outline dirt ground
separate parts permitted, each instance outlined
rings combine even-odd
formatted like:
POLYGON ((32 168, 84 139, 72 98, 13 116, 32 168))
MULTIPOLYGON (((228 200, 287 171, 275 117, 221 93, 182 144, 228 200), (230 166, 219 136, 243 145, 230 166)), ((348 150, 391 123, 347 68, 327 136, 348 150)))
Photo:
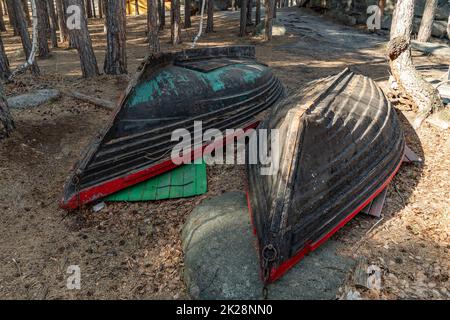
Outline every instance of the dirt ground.
MULTIPOLYGON (((108 204, 106 209, 95 213, 88 209, 80 213, 68 213, 58 207, 64 182, 72 166, 93 135, 100 130, 109 115, 106 110, 64 97, 34 109, 12 111, 17 128, 12 136, 0 144, 0 298, 5 299, 172 299, 187 298, 183 281, 183 255, 180 242, 181 228, 191 210, 206 197, 229 191, 243 191, 245 173, 243 166, 217 166, 208 168, 208 193, 202 197, 135 204, 108 204), (81 270, 81 290, 66 289, 67 269, 69 265, 79 265, 81 270)), ((346 254, 364 257, 382 269, 382 290, 361 292, 363 297, 378 299, 450 299, 449 258, 450 243, 449 239, 450 157, 450 133, 435 128, 426 123, 416 132, 409 125, 410 110, 398 106, 409 146, 424 160, 420 165, 404 165, 390 186, 382 221, 359 215, 334 237, 348 244, 346 254)), ((202 36, 198 46, 225 45, 243 43, 256 45, 258 59, 271 66, 290 91, 308 81, 340 71, 344 66, 352 65, 355 70, 378 80, 384 86, 389 67, 383 61, 383 45, 347 53, 331 50, 315 50, 313 40, 292 31, 265 44, 259 37, 238 38, 238 15, 218 13, 215 22, 216 32, 202 36), (311 42, 311 47, 294 45, 300 41, 311 42)), ((80 79, 79 61, 75 50, 53 49, 51 58, 38 61, 43 74, 38 79, 25 74, 6 86, 8 96, 26 92, 31 88, 71 88, 90 95, 112 100, 118 98, 129 80, 129 76, 112 77, 103 75, 93 80, 80 79)), ((128 72, 133 73, 146 54, 145 16, 128 18, 128 72)), ((99 66, 103 65, 105 42, 101 20, 92 20, 90 25, 99 66)), ((2 35, 13 67, 22 61, 19 39, 8 33, 2 35)), ((193 28, 183 31, 183 48, 188 48, 198 26, 198 17, 193 17, 193 28)), ((436 65, 445 61, 415 53, 415 63, 422 65, 436 65)), ((168 43, 170 30, 165 28, 161 41, 164 50, 175 50, 168 43)), ((353 287, 350 276, 342 291, 343 295, 353 287)), ((297 9, 287 9, 295 15, 297 9)))

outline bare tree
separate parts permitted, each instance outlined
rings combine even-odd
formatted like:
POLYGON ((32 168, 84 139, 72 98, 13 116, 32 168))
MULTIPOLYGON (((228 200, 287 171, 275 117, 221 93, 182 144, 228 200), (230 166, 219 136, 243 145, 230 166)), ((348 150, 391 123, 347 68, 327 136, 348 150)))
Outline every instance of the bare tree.
POLYGON ((207 23, 206 27, 205 32, 208 33, 214 32, 214 0, 207 0, 207 6, 208 4, 207 11, 207 23))
POLYGON ((424 12, 423 14, 417 40, 421 42, 428 42, 431 36, 434 19, 437 7, 438 1, 439 0, 427 0, 425 4, 424 12))
POLYGON ((181 39, 180 12, 180 0, 171 0, 171 42, 174 46, 181 43, 181 39))
POLYGON ((246 35, 247 17, 247 1, 249 0, 241 0, 240 17, 240 28, 239 35, 240 37, 244 37, 246 35))
POLYGON ((276 4, 274 0, 266 0, 265 17, 265 30, 264 39, 269 42, 272 38, 272 31, 274 12, 276 4))
POLYGON ((148 36, 150 51, 155 53, 160 51, 160 46, 158 34, 159 29, 158 26, 158 0, 147 0, 147 18, 148 36))
POLYGON ((9 111, 9 108, 4 92, 3 84, 0 80, 0 140, 4 138, 9 137, 10 134, 14 128, 14 124, 13 120, 9 111))
POLYGON ((69 33, 66 22, 65 15, 66 17, 63 2, 63 0, 56 0, 56 6, 58 22, 60 34, 60 42, 66 42, 68 39, 69 33))
POLYGON ((190 28, 191 26, 191 0, 185 0, 184 17, 184 27, 186 28, 190 28))
POLYGON ((126 0, 107 0, 106 5, 107 43, 107 49, 105 58, 104 69, 104 73, 115 75, 127 73, 126 39, 126 0))
POLYGON ((87 25, 87 20, 84 9, 84 4, 82 0, 65 0, 65 5, 67 9, 70 6, 77 6, 80 13, 79 17, 74 16, 76 12, 71 14, 70 18, 75 20, 79 18, 79 26, 74 27, 69 30, 69 34, 70 40, 73 45, 77 50, 79 54, 82 72, 83 76, 87 78, 96 76, 99 74, 97 62, 92 45, 91 39, 87 25))
MULTIPOLYGON (((6 0, 8 7, 10 10, 10 14, 14 15, 16 21, 16 25, 17 31, 20 36, 22 44, 23 49, 26 57, 29 58, 32 52, 32 45, 25 20, 25 16, 21 2, 14 0, 6 0)), ((35 62, 30 66, 31 70, 34 75, 38 75, 40 73, 39 68, 37 62, 33 61, 35 62)))
POLYGON ((443 104, 436 89, 431 84, 424 80, 420 74, 416 70, 412 62, 410 45, 413 20, 414 16, 414 0, 398 0, 395 11, 395 17, 391 29, 390 41, 388 47, 388 56, 390 60, 390 66, 392 74, 401 92, 407 97, 414 102, 418 109, 419 113, 414 125, 417 128, 429 114, 433 111, 443 108, 443 104))
POLYGON ((2 80, 6 80, 10 77, 11 73, 9 65, 9 61, 5 52, 3 41, 0 33, 0 79, 2 80))

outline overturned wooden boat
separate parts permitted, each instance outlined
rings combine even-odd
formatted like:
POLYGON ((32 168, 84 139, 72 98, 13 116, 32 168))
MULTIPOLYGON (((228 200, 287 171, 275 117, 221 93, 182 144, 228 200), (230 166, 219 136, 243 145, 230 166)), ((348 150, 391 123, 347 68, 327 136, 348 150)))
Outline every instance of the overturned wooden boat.
MULTIPOLYGON (((315 81, 273 108, 270 116, 257 129, 278 130, 281 143, 279 168, 270 175, 261 175, 261 164, 247 164, 248 184, 248 204, 258 241, 262 276, 265 283, 274 282, 308 253, 318 247, 359 212, 385 189, 401 165, 405 148, 404 136, 396 113, 378 86, 369 78, 356 74, 347 69, 338 75, 315 81)), ((275 148, 269 145, 269 150, 275 148)))
MULTIPOLYGON (((283 86, 267 66, 257 62, 255 58, 255 49, 251 46, 232 46, 226 47, 187 50, 180 52, 155 55, 146 60, 135 78, 129 86, 106 129, 90 144, 81 160, 75 166, 73 172, 67 181, 61 206, 67 209, 73 209, 177 167, 171 158, 171 149, 179 142, 170 140, 172 132, 177 129, 186 129, 193 134, 194 121, 202 121, 203 132, 209 129, 247 129, 258 125, 257 115, 270 107, 284 95, 283 86)), ((192 152, 192 158, 201 156, 202 145, 192 152)))

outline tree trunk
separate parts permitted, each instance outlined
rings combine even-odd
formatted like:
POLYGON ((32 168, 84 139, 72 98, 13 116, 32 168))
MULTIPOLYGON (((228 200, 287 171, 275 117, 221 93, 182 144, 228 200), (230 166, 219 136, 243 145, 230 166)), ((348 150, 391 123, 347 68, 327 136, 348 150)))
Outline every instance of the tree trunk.
POLYGON ((204 0, 207 1, 208 8, 207 9, 207 23, 205 33, 209 33, 214 32, 214 0, 204 0))
POLYGON ((240 28, 239 35, 240 37, 244 37, 246 35, 247 17, 247 7, 248 9, 247 2, 249 0, 241 0, 240 19, 240 28))
POLYGON ((261 22, 261 0, 256 0, 256 4, 255 21, 255 25, 258 26, 261 22))
POLYGON ((117 75, 127 73, 126 39, 126 0, 107 0, 106 9, 107 33, 107 49, 104 66, 104 71, 106 74, 117 75))
MULTIPOLYGON (((16 23, 17 31, 20 36, 24 52, 28 60, 32 51, 32 45, 28 31, 25 19, 25 15, 21 3, 15 0, 7 0, 7 4, 11 11, 9 12, 15 17, 16 23)), ((38 75, 40 73, 38 65, 36 60, 32 66, 31 65, 31 70, 34 75, 38 75)))
POLYGON ((60 42, 64 43, 68 41, 68 39, 69 31, 68 31, 65 17, 65 13, 64 6, 62 0, 56 0, 56 8, 58 17, 58 21, 60 34, 60 42))
MULTIPOLYGON (((15 11, 18 9, 13 7, 17 6, 19 7, 17 2, 9 1, 11 0, 6 0, 7 5, 6 6, 8 14, 9 19, 9 23, 11 26, 14 32, 14 36, 16 36, 20 35, 18 19, 17 18, 15 15, 15 11)), ((21 9, 23 10, 22 6, 20 6, 21 9)), ((26 28, 26 24, 24 19, 25 26, 26 28)), ((25 19, 25 18, 26 17, 22 18, 25 19)))
POLYGON ((420 42, 428 42, 431 36, 433 23, 434 21, 435 13, 437 8, 438 0, 426 0, 424 11, 422 18, 417 40, 420 42))
POLYGON ((58 47, 57 33, 57 29, 59 28, 57 20, 57 18, 54 5, 54 0, 47 0, 47 8, 50 20, 50 28, 49 33, 50 31, 50 37, 52 44, 53 49, 58 47))
POLYGON ((3 4, 2 0, 0 0, 0 30, 1 32, 5 32, 7 31, 4 19, 3 8, 3 4))
POLYGON ((36 5, 38 21, 38 50, 40 58, 49 58, 50 54, 47 37, 48 33, 48 19, 47 4, 45 0, 37 0, 36 5))
POLYGON ((98 0, 98 10, 99 18, 102 19, 103 19, 103 0, 98 0))
POLYGON ((135 16, 136 16, 140 15, 139 2, 139 0, 135 0, 135 16))
POLYGON ((22 2, 23 8, 25 15, 27 23, 27 25, 31 25, 30 8, 29 10, 28 0, 21 0, 22 2))
POLYGON ((392 19, 397 23, 391 25, 391 38, 388 47, 388 54, 392 74, 397 83, 399 88, 402 93, 412 100, 418 109, 419 114, 414 123, 414 127, 418 128, 425 118, 433 111, 443 108, 443 104, 436 89, 431 84, 424 80, 420 74, 416 70, 412 62, 410 46, 412 27, 414 16, 414 0, 398 0, 395 11, 396 17, 392 19))
POLYGON ((247 17, 246 21, 247 25, 252 25, 252 7, 253 1, 251 0, 247 0, 247 17))
POLYGON ((275 7, 276 5, 275 0, 266 0, 266 5, 265 12, 266 10, 265 17, 265 29, 264 40, 269 41, 272 39, 272 30, 274 13, 275 7))
POLYGON ((160 51, 160 46, 158 34, 159 29, 158 26, 158 0, 147 0, 147 10, 148 10, 147 14, 148 22, 147 20, 148 32, 148 37, 150 49, 151 53, 156 53, 160 51))
POLYGON ((0 80, 0 140, 10 136, 10 134, 14 128, 14 123, 11 116, 6 98, 4 92, 3 84, 0 80))
POLYGON ((162 30, 164 29, 165 23, 165 13, 166 15, 165 9, 164 0, 160 0, 158 1, 159 11, 159 29, 162 30))
POLYGON ((191 28, 191 0, 185 0, 184 18, 184 27, 187 28, 191 28))
MULTIPOLYGON (((87 21, 84 9, 84 5, 82 0, 65 0, 66 9, 67 8, 72 5, 77 6, 81 14, 79 18, 80 28, 73 28, 69 29, 69 34, 70 40, 73 45, 77 50, 79 54, 81 66, 83 77, 87 78, 96 76, 99 74, 97 62, 92 45, 91 37, 90 36, 87 25, 87 21)), ((69 19, 74 17, 70 16, 69 19)))
POLYGON ((86 14, 88 18, 92 18, 93 17, 92 12, 92 7, 91 0, 85 0, 86 14))
POLYGON ((11 74, 10 68, 9 65, 9 61, 5 52, 5 51, 1 35, 0 33, 0 79, 3 80, 7 80, 11 74))
POLYGON ((172 45, 176 45, 181 43, 181 38, 180 17, 180 0, 171 0, 171 41, 172 45))

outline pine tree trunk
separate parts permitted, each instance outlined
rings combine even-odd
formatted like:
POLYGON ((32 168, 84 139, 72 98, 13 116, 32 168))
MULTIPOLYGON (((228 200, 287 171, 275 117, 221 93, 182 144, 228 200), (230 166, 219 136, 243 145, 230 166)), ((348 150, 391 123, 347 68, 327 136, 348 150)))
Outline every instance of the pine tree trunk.
POLYGON ((69 31, 68 32, 65 16, 66 16, 63 3, 62 0, 56 0, 56 7, 58 18, 58 22, 60 34, 60 42, 64 43, 68 41, 68 37, 69 31))
POLYGON ((166 15, 165 9, 164 0, 160 0, 158 1, 159 11, 159 29, 162 30, 164 29, 165 23, 165 13, 166 15))
POLYGON ((275 7, 276 5, 275 0, 266 0, 265 17, 265 29, 264 40, 269 41, 272 39, 272 30, 274 13, 275 7))
POLYGON ((98 10, 99 18, 102 19, 103 19, 103 2, 102 0, 98 0, 98 10))
POLYGON ((0 79, 3 80, 7 80, 11 74, 10 68, 9 65, 9 61, 5 52, 4 46, 1 35, 0 33, 0 79))
POLYGON ((191 0, 185 0, 184 18, 184 27, 187 28, 191 28, 191 0))
POLYGON ((126 0, 107 0, 106 9, 107 33, 107 48, 104 66, 104 71, 106 74, 117 75, 127 73, 126 39, 126 0))
POLYGON ((139 2, 138 0, 135 0, 135 16, 136 16, 140 15, 139 2))
POLYGON ((437 8, 438 0, 426 0, 424 11, 422 18, 420 27, 417 40, 420 42, 428 42, 431 36, 433 23, 434 21, 435 13, 437 8))
POLYGON ((256 5, 255 20, 255 24, 256 26, 260 24, 261 22, 261 0, 256 0, 256 5))
POLYGON ((171 41, 172 45, 177 45, 181 43, 181 39, 180 12, 180 0, 171 0, 171 41))
POLYGON ((48 19, 47 4, 45 0, 37 0, 36 5, 38 21, 38 47, 39 57, 44 59, 50 57, 50 52, 47 39, 48 31, 48 23, 47 25, 48 19))
POLYGON ((93 17, 92 12, 92 7, 91 0, 85 0, 86 14, 88 18, 92 18, 93 17))
POLYGON ((94 52, 90 35, 88 30, 87 21, 84 8, 84 4, 82 0, 65 0, 65 4, 66 8, 72 5, 78 6, 79 10, 81 11, 80 22, 80 29, 74 28, 69 30, 69 34, 70 40, 73 45, 77 50, 79 54, 81 66, 82 73, 84 78, 94 77, 98 75, 99 73, 97 62, 94 52))
POLYGON ((10 134, 14 128, 14 123, 10 113, 8 105, 4 92, 3 84, 0 80, 0 140, 10 136, 10 134))
POLYGON ((57 18, 54 5, 54 0, 47 0, 47 9, 49 14, 50 22, 50 28, 49 33, 50 31, 50 37, 52 44, 53 49, 58 47, 57 33, 57 29, 59 28, 57 20, 57 18))
POLYGON ((30 8, 29 10, 28 0, 21 0, 22 2, 23 8, 25 15, 27 23, 27 25, 31 25, 30 8))
MULTIPOLYGON (((14 12, 18 9, 14 7, 19 5, 18 4, 18 3, 14 1, 6 0, 6 6, 8 14, 9 19, 9 23, 14 32, 14 36, 16 36, 20 35, 19 26, 18 20, 14 12)), ((20 7, 23 12, 23 9, 20 5, 20 7)), ((25 24, 25 19, 24 21, 25 24)))
POLYGON ((241 0, 240 17, 240 28, 239 35, 240 37, 244 37, 246 35, 247 17, 247 6, 248 8, 247 1, 249 0, 241 0))
MULTIPOLYGON (((32 50, 32 45, 28 31, 26 23, 25 16, 21 2, 14 0, 7 0, 7 4, 11 11, 10 12, 14 17, 16 21, 16 25, 17 31, 20 36, 22 44, 23 49, 26 57, 29 58, 32 50)), ((31 70, 34 75, 39 75, 40 71, 36 60, 32 66, 31 65, 31 70)))
POLYGON ((422 122, 433 110, 437 110, 443 108, 443 104, 436 89, 431 84, 424 80, 420 74, 416 70, 412 62, 410 45, 411 39, 412 26, 414 17, 414 0, 398 0, 395 11, 396 17, 392 20, 397 23, 391 25, 391 38, 388 47, 388 56, 390 60, 390 66, 392 74, 396 81, 401 92, 413 101, 418 108, 419 114, 413 126, 418 128, 422 122))
POLYGON ((205 32, 208 33, 214 32, 214 0, 207 0, 207 23, 205 32))
POLYGON ((150 49, 151 53, 156 53, 160 51, 160 46, 158 34, 159 30, 158 25, 158 0, 147 0, 147 14, 148 22, 147 20, 148 32, 148 37, 150 49))
POLYGON ((7 31, 4 19, 3 8, 3 2, 4 1, 0 0, 0 30, 1 32, 5 32, 7 31))

